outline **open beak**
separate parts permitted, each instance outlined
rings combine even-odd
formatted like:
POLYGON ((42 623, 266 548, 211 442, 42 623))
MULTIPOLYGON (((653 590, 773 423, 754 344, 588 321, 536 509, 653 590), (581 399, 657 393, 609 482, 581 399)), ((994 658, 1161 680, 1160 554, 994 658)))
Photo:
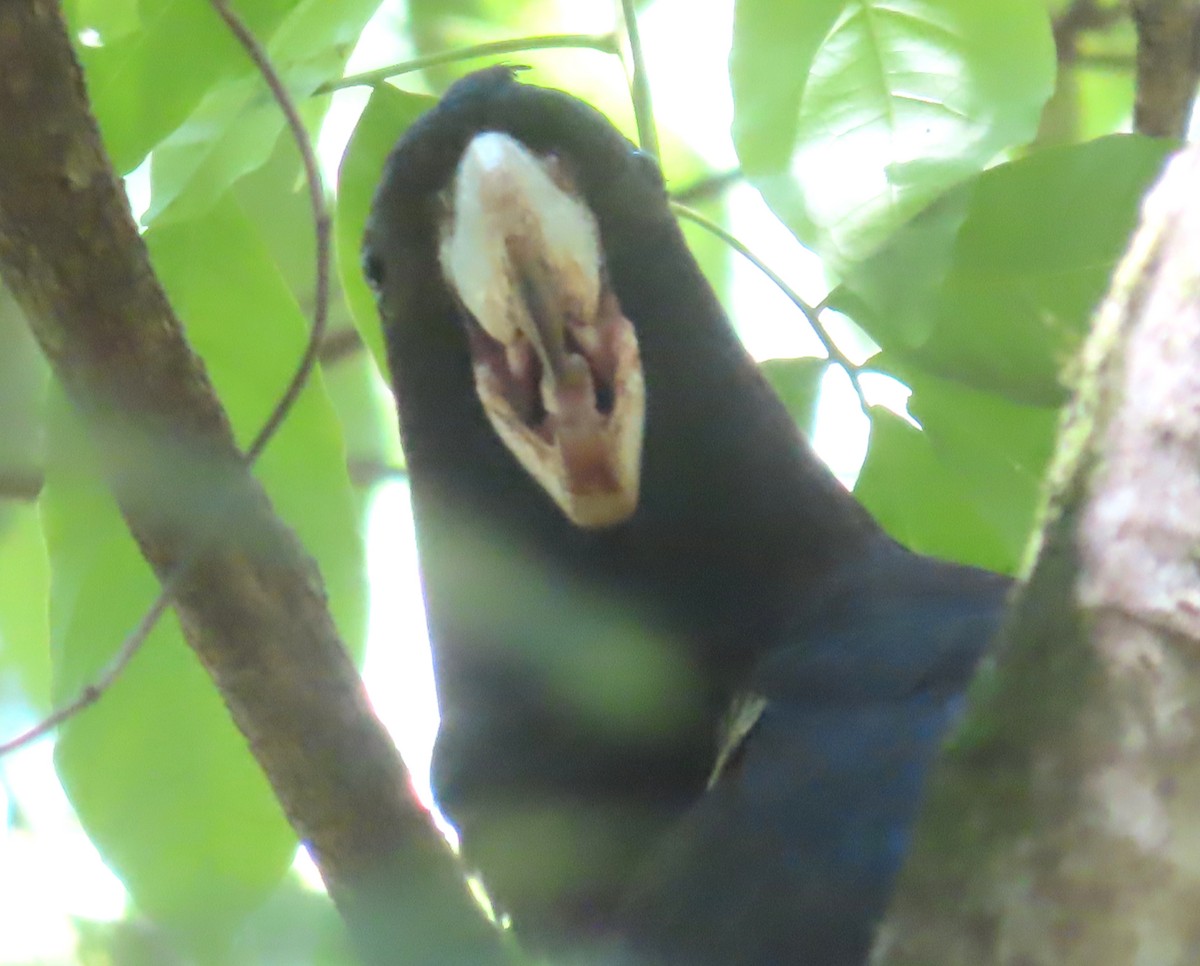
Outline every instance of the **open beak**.
POLYGON ((609 526, 627 519, 637 506, 644 416, 644 384, 636 335, 606 280, 596 220, 555 157, 539 158, 507 134, 488 132, 475 136, 462 155, 450 196, 440 251, 442 270, 466 311, 476 390, 489 420, 505 445, 575 525, 590 528, 609 526))

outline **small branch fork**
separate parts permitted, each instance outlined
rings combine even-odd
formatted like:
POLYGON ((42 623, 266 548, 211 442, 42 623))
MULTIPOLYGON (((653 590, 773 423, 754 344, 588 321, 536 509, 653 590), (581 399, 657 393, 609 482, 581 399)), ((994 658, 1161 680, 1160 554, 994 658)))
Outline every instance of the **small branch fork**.
POLYGON ((849 378, 864 414, 870 416, 870 406, 860 381, 863 368, 852 361, 838 346, 820 319, 821 314, 827 306, 824 302, 816 306, 810 305, 775 272, 743 243, 724 228, 693 209, 672 201, 672 207, 677 215, 696 224, 718 237, 762 272, 802 313, 824 348, 829 360, 844 370, 849 378))

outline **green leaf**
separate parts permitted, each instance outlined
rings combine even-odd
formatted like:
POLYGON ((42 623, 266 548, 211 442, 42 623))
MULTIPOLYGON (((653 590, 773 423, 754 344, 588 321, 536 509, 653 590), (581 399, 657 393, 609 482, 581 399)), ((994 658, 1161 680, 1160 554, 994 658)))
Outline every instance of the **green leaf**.
POLYGON ((1131 72, 1121 73, 1095 69, 1077 68, 1076 73, 1078 82, 1081 119, 1079 135, 1081 141, 1111 134, 1131 126, 1132 109, 1136 96, 1136 86, 1131 72))
MULTIPOLYGON (((173 613, 162 620, 124 673, 94 706, 62 727, 56 749, 57 771, 88 835, 146 913, 178 931, 196 950, 221 951, 242 916, 266 897, 290 864, 296 840, 213 686, 186 644, 173 613)), ((55 704, 71 699, 96 678, 157 594, 158 586, 97 473, 87 436, 58 393, 51 408, 48 473, 42 504, 52 570, 50 622, 55 704)))
POLYGON ((349 945, 345 926, 328 896, 306 888, 295 875, 289 875, 262 908, 256 910, 240 931, 236 941, 237 963, 289 966, 302 963, 308 966, 353 966, 358 962, 349 945))
POLYGON ((367 486, 404 469, 406 464, 397 432, 395 403, 390 386, 384 381, 374 359, 362 347, 356 352, 322 368, 324 382, 342 429, 351 477, 358 487, 367 486))
POLYGON ((13 506, 6 514, 7 525, 0 534, 0 636, 0 696, 9 680, 18 687, 25 702, 41 714, 48 710, 50 695, 50 670, 48 617, 49 573, 39 513, 35 505, 31 503, 13 506))
MULTIPOLYGON (((236 200, 269 250, 271 259, 298 303, 312 315, 315 284, 315 243, 310 202, 294 147, 286 136, 281 138, 270 161, 259 170, 238 182, 234 189, 236 200)), ((394 401, 363 345, 332 357, 322 352, 322 373, 325 387, 338 417, 351 467, 365 470, 365 478, 375 478, 383 468, 404 466, 396 430, 394 401)), ((354 323, 336 271, 331 278, 326 345, 343 342, 343 336, 355 336, 354 323)))
POLYGON ((829 364, 827 359, 813 357, 769 359, 759 364, 759 368, 804 434, 811 435, 822 381, 829 364))
POLYGON ((1014 552, 1011 539, 981 514, 961 476, 941 462, 927 435, 882 406, 871 408, 871 436, 867 455, 855 487, 855 494, 893 538, 916 551, 1009 573, 1016 569, 1020 551, 1014 552))
POLYGON ((1140 199, 1160 169, 1170 143, 1134 136, 1114 136, 1086 144, 1054 148, 990 170, 968 185, 962 185, 916 219, 875 256, 852 269, 830 303, 853 317, 894 359, 942 377, 965 382, 1022 404, 1056 406, 1063 400, 1059 369, 1073 354, 1133 229, 1140 199))
MULTIPOLYGON (((276 271, 280 273, 297 304, 310 314, 314 306, 316 283, 314 216, 300 158, 293 140, 285 133, 277 137, 273 153, 266 164, 236 182, 233 188, 234 198, 267 249, 276 271)), ((351 324, 348 309, 335 285, 331 290, 328 321, 331 328, 351 324)))
MULTIPOLYGON (((151 203, 142 219, 146 225, 199 216, 220 197, 234 181, 263 165, 270 155, 284 126, 284 120, 277 103, 266 97, 261 77, 256 75, 227 81, 211 89, 183 124, 155 147, 151 163, 151 203)), ((304 104, 305 112, 319 122, 320 115, 311 104, 304 104)))
MULTIPOLYGON (((127 17, 119 21, 119 36, 101 35, 102 46, 77 49, 85 70, 91 106, 101 128, 107 150, 117 171, 124 174, 137 166, 148 152, 185 119, 216 82, 231 77, 249 75, 254 70, 244 52, 210 4, 185 0, 142 0, 138 7, 140 29, 130 31, 127 17)), ((238 8, 248 27, 257 37, 267 37, 298 0, 258 0, 238 8)), ((71 25, 75 32, 96 25, 82 20, 71 25)))
POLYGON ((47 381, 47 365, 29 330, 24 314, 7 290, 0 286, 0 695, 12 684, 27 704, 42 712, 47 708, 49 697, 49 672, 47 610, 49 578, 36 501, 44 470, 44 405, 47 381))
POLYGON ((845 0, 814 0, 802 3, 768 0, 737 0, 729 67, 735 109, 732 133, 745 174, 755 176, 786 168, 797 140, 802 100, 816 57, 847 4, 845 0))
POLYGON ((66 15, 77 31, 87 30, 95 31, 103 42, 110 43, 121 37, 141 28, 142 23, 138 8, 139 0, 68 0, 63 5, 66 15))
MULTIPOLYGON (((687 246, 721 303, 728 305, 732 263, 735 258, 742 258, 724 240, 703 226, 687 218, 677 218, 687 246)), ((713 176, 717 173, 685 142, 668 129, 660 128, 659 134, 662 156, 660 162, 668 190, 673 198, 713 176)), ((728 194, 726 190, 717 190, 683 201, 686 207, 730 232, 728 194)), ((620 119, 610 115, 610 121, 619 125, 620 119)), ((630 130, 629 137, 636 137, 636 131, 630 130)), ((737 326, 738 320, 733 317, 732 322, 737 326)))
POLYGON ((335 218, 335 237, 337 248, 337 267, 358 330, 384 376, 388 373, 385 347, 374 297, 363 278, 361 264, 361 246, 372 199, 382 174, 385 160, 401 134, 436 101, 431 97, 406 93, 387 85, 381 85, 374 90, 349 142, 339 170, 338 203, 335 218))
MULTIPOLYGON (((181 126, 155 148, 152 164, 152 204, 144 219, 148 223, 165 218, 179 219, 200 214, 239 178, 263 165, 271 154, 279 134, 286 129, 284 114, 256 70, 215 85, 181 126)), ((330 99, 306 100, 319 85, 339 76, 365 24, 378 7, 378 0, 342 0, 336 4, 323 0, 305 0, 289 13, 266 43, 267 53, 313 132, 318 131, 330 99)))
POLYGON ((974 505, 980 518, 992 525, 1003 540, 1010 559, 1021 560, 1034 528, 1044 499, 1042 480, 1054 448, 1059 418, 1057 408, 1020 405, 996 395, 922 373, 905 370, 903 377, 913 390, 907 409, 920 423, 938 461, 962 481, 964 493, 974 505))
POLYGON ((969 0, 853 0, 796 3, 791 0, 738 0, 730 70, 735 103, 734 141, 747 176, 802 242, 820 252, 836 270, 868 256, 897 227, 950 187, 984 168, 1004 150, 1031 140, 1054 81, 1055 57, 1049 19, 1038 0, 1015 0, 1000 5, 969 0))

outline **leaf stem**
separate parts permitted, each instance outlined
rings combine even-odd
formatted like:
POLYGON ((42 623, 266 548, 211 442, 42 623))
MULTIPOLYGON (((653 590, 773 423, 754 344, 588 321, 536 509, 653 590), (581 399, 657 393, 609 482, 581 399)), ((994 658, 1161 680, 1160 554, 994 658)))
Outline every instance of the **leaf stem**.
POLYGON ((677 202, 671 202, 671 206, 677 215, 696 224, 716 236, 758 268, 802 313, 825 350, 829 359, 845 371, 859 400, 863 412, 869 415, 869 404, 860 383, 862 367, 852 362, 838 346, 820 319, 820 314, 827 306, 827 300, 823 300, 818 306, 811 306, 775 272, 742 242, 720 225, 695 210, 677 202))
POLYGON ((548 49, 589 49, 616 56, 620 52, 616 34, 554 34, 510 39, 485 43, 427 55, 349 76, 321 85, 313 94, 323 94, 357 86, 375 86, 390 78, 445 64, 483 57, 548 49))
POLYGON ((633 0, 620 0, 625 31, 629 47, 630 92, 637 126, 640 148, 657 160, 661 160, 660 149, 654 119, 651 95, 633 0))

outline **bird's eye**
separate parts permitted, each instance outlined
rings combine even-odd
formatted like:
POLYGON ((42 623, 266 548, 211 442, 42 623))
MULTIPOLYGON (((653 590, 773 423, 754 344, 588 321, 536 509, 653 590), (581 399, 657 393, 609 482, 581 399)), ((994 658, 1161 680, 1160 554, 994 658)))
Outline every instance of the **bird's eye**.
POLYGON ((363 265, 364 275, 368 283, 377 292, 382 286, 384 278, 384 271, 381 259, 373 252, 368 251, 364 254, 363 265))
POLYGON ((657 159, 652 155, 636 147, 631 153, 634 162, 638 169, 642 173, 657 186, 665 186, 665 182, 657 159))

